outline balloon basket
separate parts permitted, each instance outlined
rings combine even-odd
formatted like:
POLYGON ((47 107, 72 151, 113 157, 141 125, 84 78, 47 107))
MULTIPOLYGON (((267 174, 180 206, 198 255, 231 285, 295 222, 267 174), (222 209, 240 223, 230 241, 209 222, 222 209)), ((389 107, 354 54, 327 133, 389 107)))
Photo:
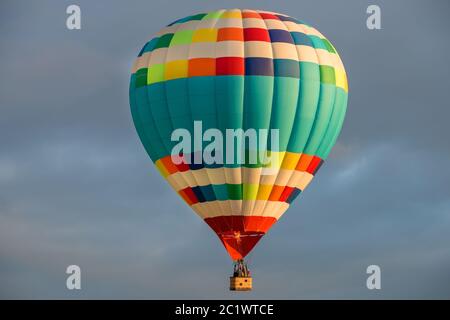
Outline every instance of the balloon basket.
POLYGON ((234 264, 233 276, 230 277, 230 291, 248 291, 252 290, 252 278, 249 270, 246 264, 243 259, 238 259, 234 264))
POLYGON ((232 276, 234 277, 230 277, 230 290, 233 291, 248 291, 252 290, 252 277, 236 277, 232 276))

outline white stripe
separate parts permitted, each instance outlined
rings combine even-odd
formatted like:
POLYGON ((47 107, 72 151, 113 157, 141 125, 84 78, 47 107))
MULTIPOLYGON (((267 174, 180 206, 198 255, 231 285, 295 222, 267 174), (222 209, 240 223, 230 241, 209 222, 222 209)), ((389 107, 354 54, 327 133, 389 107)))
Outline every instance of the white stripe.
POLYGON ((289 206, 288 203, 276 201, 256 200, 229 200, 219 201, 214 201, 192 204, 192 209, 200 215, 203 219, 207 218, 211 218, 219 216, 235 215, 246 216, 259 216, 272 217, 277 219, 286 211, 289 206), (254 208, 254 210, 244 210, 244 208, 254 208))

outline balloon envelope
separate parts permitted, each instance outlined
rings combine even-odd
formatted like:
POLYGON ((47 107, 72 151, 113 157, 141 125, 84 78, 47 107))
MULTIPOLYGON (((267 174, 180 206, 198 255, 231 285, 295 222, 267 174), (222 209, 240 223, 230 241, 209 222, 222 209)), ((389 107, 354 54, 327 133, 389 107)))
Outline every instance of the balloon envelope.
MULTIPOLYGON (((246 256, 260 239, 289 207, 292 202, 309 184, 334 144, 341 129, 347 105, 347 79, 343 64, 335 48, 319 31, 300 21, 283 14, 254 10, 227 9, 192 15, 169 24, 144 45, 133 66, 130 87, 130 103, 134 123, 144 147, 162 175, 190 207, 216 232, 232 259, 240 259, 246 256), (226 136, 226 129, 278 129, 278 144, 275 150, 268 141, 265 151, 277 157, 276 163, 271 163, 272 170, 265 172, 266 163, 250 163, 248 156, 252 150, 245 146, 244 162, 218 163, 193 162, 194 154, 202 153, 209 142, 202 141, 193 145, 190 153, 178 154, 184 162, 178 161, 172 151, 179 141, 171 141, 174 129, 184 128, 195 137, 194 121, 201 121, 203 131, 214 128, 226 136)), ((216 156, 226 159, 226 154, 216 156)), ((239 146, 234 149, 238 155, 239 146)))

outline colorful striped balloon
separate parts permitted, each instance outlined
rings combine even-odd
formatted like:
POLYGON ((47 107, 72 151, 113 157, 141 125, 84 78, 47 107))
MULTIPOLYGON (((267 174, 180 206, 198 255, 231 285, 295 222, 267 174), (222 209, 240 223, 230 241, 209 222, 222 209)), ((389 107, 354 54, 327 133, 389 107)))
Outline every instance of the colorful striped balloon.
MULTIPOLYGON (((347 105, 347 78, 341 59, 332 44, 317 30, 302 22, 283 14, 254 10, 227 9, 189 16, 171 23, 145 44, 133 66, 130 88, 130 104, 134 123, 143 145, 160 172, 183 199, 217 234, 233 260, 244 258, 260 239, 288 208, 294 199, 307 187, 334 144, 341 129, 347 105), (193 121, 202 121, 203 129, 216 128, 225 134, 225 129, 279 129, 279 146, 277 150, 266 149, 279 155, 276 169, 270 174, 262 174, 264 164, 236 164, 176 163, 171 156, 172 149, 178 143, 170 140, 174 129, 185 128, 193 132, 193 121)), ((193 153, 201 151, 194 148, 193 153)), ((184 154, 184 158, 193 156, 184 154)))

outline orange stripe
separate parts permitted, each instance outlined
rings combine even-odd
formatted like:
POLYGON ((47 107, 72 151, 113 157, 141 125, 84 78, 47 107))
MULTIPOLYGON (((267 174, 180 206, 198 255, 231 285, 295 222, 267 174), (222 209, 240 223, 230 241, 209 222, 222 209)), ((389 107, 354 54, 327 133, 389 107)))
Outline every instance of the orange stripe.
POLYGON ((217 41, 228 41, 232 40, 239 41, 244 41, 243 31, 242 28, 222 28, 220 29, 219 29, 217 41))
POLYGON ((312 155, 304 154, 302 154, 296 167, 296 170, 301 171, 306 171, 313 157, 312 155))
POLYGON ((199 76, 212 76, 216 74, 216 62, 214 58, 197 58, 193 59, 189 59, 188 77, 199 76))
POLYGON ((251 18, 262 19, 262 17, 256 12, 252 12, 246 11, 242 13, 242 18, 251 18))
POLYGON ((165 168, 169 173, 170 174, 174 174, 172 173, 178 172, 178 170, 174 163, 173 163, 170 155, 165 157, 164 157, 160 159, 162 164, 163 164, 165 168))
POLYGON ((284 186, 273 185, 272 191, 270 195, 268 200, 271 201, 277 201, 279 200, 282 193, 284 189, 284 186))

